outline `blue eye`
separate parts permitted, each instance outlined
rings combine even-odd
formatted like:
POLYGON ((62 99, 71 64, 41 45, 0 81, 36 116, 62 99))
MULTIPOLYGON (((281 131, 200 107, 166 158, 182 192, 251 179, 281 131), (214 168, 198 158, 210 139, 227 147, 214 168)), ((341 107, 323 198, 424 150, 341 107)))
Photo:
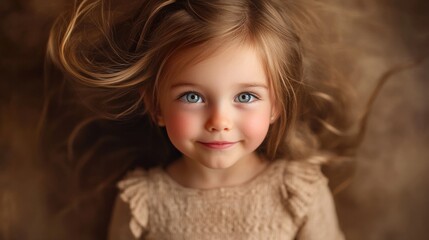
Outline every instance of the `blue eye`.
POLYGON ((256 96, 250 93, 241 93, 236 97, 235 101, 242 103, 249 103, 254 101, 258 99, 256 96))
POLYGON ((198 93, 192 92, 188 92, 184 94, 178 99, 180 100, 187 103, 200 103, 202 102, 202 98, 201 97, 198 93))

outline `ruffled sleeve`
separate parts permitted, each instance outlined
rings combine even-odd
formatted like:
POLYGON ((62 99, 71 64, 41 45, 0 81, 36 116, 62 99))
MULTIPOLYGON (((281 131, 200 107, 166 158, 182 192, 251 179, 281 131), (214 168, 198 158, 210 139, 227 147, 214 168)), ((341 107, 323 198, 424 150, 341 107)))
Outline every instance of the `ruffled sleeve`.
POLYGON ((129 225, 130 229, 132 233, 135 238, 140 238, 146 229, 148 222, 148 184, 146 172, 139 169, 132 172, 123 180, 118 183, 118 187, 120 190, 120 197, 124 202, 128 203, 131 213, 131 219, 129 225))
POLYGON ((295 223, 298 227, 297 239, 303 239, 307 240, 318 239, 329 239, 336 240, 345 239, 339 227, 333 198, 328 186, 328 182, 326 178, 322 173, 320 169, 320 164, 309 161, 297 161, 295 162, 288 162, 284 170, 282 193, 285 204, 292 216, 295 223))

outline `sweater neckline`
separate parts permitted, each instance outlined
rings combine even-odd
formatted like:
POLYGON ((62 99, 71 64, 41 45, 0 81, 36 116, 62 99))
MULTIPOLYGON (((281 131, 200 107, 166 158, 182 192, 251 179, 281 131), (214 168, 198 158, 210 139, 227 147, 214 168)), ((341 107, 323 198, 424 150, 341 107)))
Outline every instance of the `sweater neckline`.
POLYGON ((249 190, 255 190, 255 186, 263 182, 272 181, 271 178, 282 163, 284 164, 283 161, 286 162, 285 160, 275 160, 270 162, 267 167, 254 177, 248 181, 244 183, 238 185, 225 187, 206 189, 193 188, 184 186, 175 181, 166 171, 164 168, 158 168, 159 174, 162 180, 170 187, 177 192, 181 192, 193 195, 194 193, 199 195, 204 194, 210 194, 208 195, 215 194, 224 193, 241 192, 245 193, 249 190))

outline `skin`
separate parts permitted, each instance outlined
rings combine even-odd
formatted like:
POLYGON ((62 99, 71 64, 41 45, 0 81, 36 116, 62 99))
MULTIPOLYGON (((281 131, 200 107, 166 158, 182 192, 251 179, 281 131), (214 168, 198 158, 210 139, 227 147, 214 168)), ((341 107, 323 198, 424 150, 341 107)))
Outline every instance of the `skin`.
MULTIPOLYGON (((176 148, 183 153, 183 157, 168 166, 166 170, 173 180, 186 187, 205 189, 233 186, 249 181, 265 169, 268 163, 254 152, 266 137, 270 124, 275 121, 275 109, 270 91, 269 82, 260 58, 256 51, 251 46, 234 44, 227 47, 223 47, 207 58, 195 64, 183 67, 178 71, 172 61, 165 66, 167 71, 176 72, 172 77, 168 78, 161 89, 160 106, 160 113, 158 117, 158 124, 165 127, 171 141, 176 148)), ((184 52, 176 60, 192 57, 193 52, 184 52)))

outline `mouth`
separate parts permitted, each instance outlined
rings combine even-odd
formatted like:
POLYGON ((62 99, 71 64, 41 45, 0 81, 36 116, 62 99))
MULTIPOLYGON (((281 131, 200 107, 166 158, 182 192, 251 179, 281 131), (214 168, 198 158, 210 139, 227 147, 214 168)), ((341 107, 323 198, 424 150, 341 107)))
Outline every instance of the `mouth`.
POLYGON ((231 147, 235 145, 237 142, 220 141, 206 142, 202 142, 198 141, 198 143, 199 143, 206 147, 210 149, 226 149, 231 147))

